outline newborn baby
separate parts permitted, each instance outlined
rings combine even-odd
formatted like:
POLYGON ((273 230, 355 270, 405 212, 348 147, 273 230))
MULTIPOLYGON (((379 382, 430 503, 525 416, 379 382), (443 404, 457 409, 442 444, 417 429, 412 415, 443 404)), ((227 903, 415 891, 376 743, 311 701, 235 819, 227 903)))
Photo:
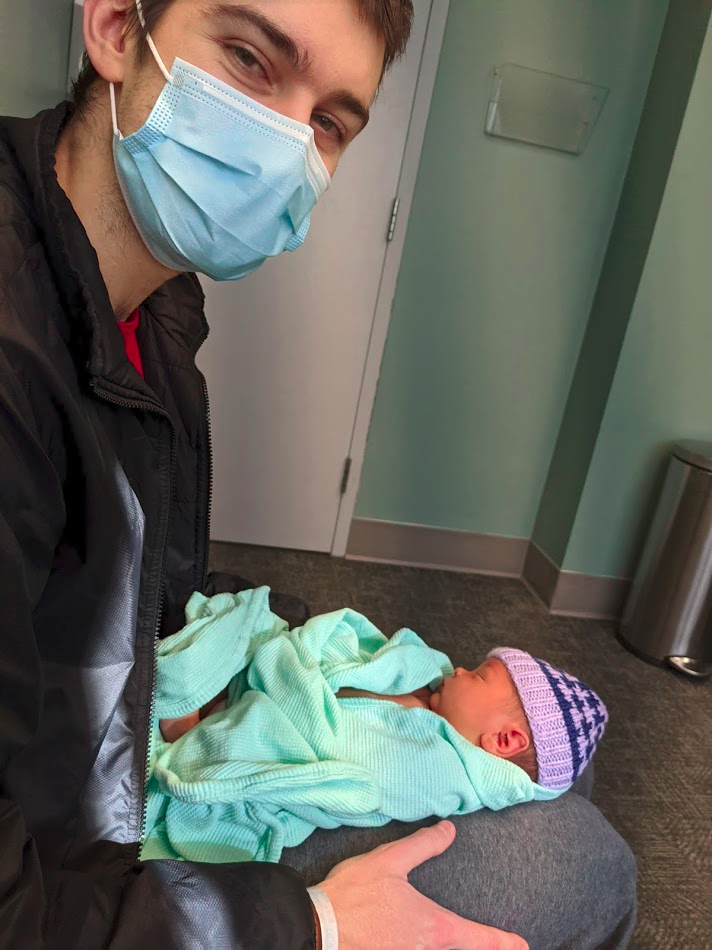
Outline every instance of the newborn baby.
MULTIPOLYGON (((428 709, 443 717, 470 743, 499 758, 507 759, 525 771, 531 780, 543 785, 558 780, 568 786, 581 773, 581 755, 587 763, 603 733, 608 717, 606 708, 596 693, 584 684, 521 651, 509 647, 492 651, 486 660, 471 672, 457 667, 452 676, 445 677, 435 689, 426 686, 402 695, 389 695, 345 687, 335 694, 337 699, 368 698, 396 703, 406 708, 428 709), (571 748, 571 762, 567 754, 568 734, 578 731, 574 719, 582 719, 590 728, 591 750, 571 748), (552 695, 552 686, 544 679, 548 671, 552 683, 557 675, 562 679, 559 688, 566 691, 563 703, 552 695), (564 747, 552 758, 551 746, 558 740, 564 747), (528 715, 533 719, 537 733, 536 744, 528 715), (562 708, 572 720, 566 723, 562 708), (542 762, 538 765, 537 744, 542 762)), ((173 742, 212 713, 225 710, 227 690, 193 714, 177 719, 160 721, 161 732, 166 741, 173 742)))
MULTIPOLYGON (((496 756, 509 759, 524 770, 533 781, 537 781, 537 763, 531 730, 514 681, 505 664, 495 652, 472 672, 458 667, 452 676, 446 677, 434 690, 427 686, 403 695, 387 695, 346 687, 335 693, 337 699, 369 698, 393 702, 407 708, 429 709, 446 719, 461 735, 473 744, 496 756)), ((181 718, 161 721, 160 727, 164 740, 171 742, 177 740, 210 714, 224 710, 226 706, 226 690, 198 711, 181 718)), ((508 651, 514 657, 515 651, 508 651)))
POLYGON ((499 647, 475 670, 453 669, 448 656, 431 648, 414 632, 404 628, 388 639, 363 616, 347 609, 313 618, 293 632, 269 610, 267 587, 235 595, 193 596, 186 611, 188 626, 159 645, 155 728, 143 860, 177 858, 201 861, 278 860, 283 848, 301 843, 316 827, 377 826, 394 819, 409 821, 554 798, 570 787, 592 757, 608 717, 602 701, 587 685, 523 651, 499 647))

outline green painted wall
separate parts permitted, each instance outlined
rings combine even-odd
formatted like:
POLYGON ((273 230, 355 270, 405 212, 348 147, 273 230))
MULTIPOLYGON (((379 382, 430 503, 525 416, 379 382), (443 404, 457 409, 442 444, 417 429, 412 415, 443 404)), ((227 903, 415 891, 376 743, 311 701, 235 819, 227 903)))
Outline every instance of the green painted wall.
POLYGON ((608 576, 631 576, 651 509, 655 502, 671 444, 681 438, 712 439, 712 30, 709 26, 660 211, 606 411, 563 566, 568 570, 608 576))
POLYGON ((73 0, 0 0, 0 114, 30 116, 42 109, 52 106, 65 97, 73 0))
POLYGON ((533 541, 558 565, 563 565, 585 485, 659 213, 708 26, 712 0, 671 0, 647 93, 642 116, 606 254, 533 531, 533 541))
POLYGON ((666 11, 668 0, 452 0, 449 18, 370 433, 356 516, 520 537, 531 534, 616 209, 666 11), (585 155, 576 157, 485 137, 483 127, 492 67, 506 61, 607 85, 612 92, 585 155))

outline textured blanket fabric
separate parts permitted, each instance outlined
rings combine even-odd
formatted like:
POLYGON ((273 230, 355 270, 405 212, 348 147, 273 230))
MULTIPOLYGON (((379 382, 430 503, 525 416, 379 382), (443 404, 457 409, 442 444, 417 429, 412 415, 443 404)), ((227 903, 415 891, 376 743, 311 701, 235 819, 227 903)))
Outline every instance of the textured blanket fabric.
POLYGON ((186 609, 187 627, 159 645, 151 774, 148 787, 147 830, 142 859, 177 858, 203 862, 278 861, 283 848, 299 845, 316 827, 333 828, 342 825, 378 826, 394 819, 413 821, 424 817, 463 814, 483 807, 498 809, 521 802, 554 798, 558 794, 534 784, 523 770, 472 745, 434 712, 369 698, 335 699, 342 686, 390 695, 405 694, 426 685, 435 686, 454 670, 447 656, 427 646, 415 632, 404 628, 388 639, 364 617, 348 608, 313 618, 293 632, 268 607, 269 588, 207 597, 194 593, 186 609), (228 685, 227 709, 213 714, 172 745, 162 741, 157 720, 183 716, 208 702, 228 685))

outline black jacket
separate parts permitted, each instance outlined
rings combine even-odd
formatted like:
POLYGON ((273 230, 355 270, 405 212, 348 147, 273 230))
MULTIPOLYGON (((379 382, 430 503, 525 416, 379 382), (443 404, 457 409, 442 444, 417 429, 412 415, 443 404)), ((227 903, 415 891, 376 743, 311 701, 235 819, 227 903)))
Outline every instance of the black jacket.
POLYGON ((315 942, 312 909, 302 878, 288 867, 263 864, 199 865, 177 862, 137 863, 143 820, 148 737, 153 691, 155 637, 191 591, 205 588, 209 524, 210 456, 207 393, 193 358, 208 332, 198 280, 186 274, 168 283, 145 302, 138 336, 146 381, 128 363, 92 245, 56 179, 53 162, 58 135, 69 113, 66 103, 31 120, 0 119, 0 793, 0 946, 26 950, 44 945, 63 948, 310 948, 315 942))

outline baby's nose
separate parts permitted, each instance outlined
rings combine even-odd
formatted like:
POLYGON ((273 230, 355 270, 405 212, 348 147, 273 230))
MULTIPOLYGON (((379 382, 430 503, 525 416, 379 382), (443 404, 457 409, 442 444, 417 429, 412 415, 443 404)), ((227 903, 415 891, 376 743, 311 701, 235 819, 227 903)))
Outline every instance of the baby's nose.
POLYGON ((459 676, 463 675, 467 672, 464 668, 460 667, 455 669, 454 674, 455 676, 459 676))

